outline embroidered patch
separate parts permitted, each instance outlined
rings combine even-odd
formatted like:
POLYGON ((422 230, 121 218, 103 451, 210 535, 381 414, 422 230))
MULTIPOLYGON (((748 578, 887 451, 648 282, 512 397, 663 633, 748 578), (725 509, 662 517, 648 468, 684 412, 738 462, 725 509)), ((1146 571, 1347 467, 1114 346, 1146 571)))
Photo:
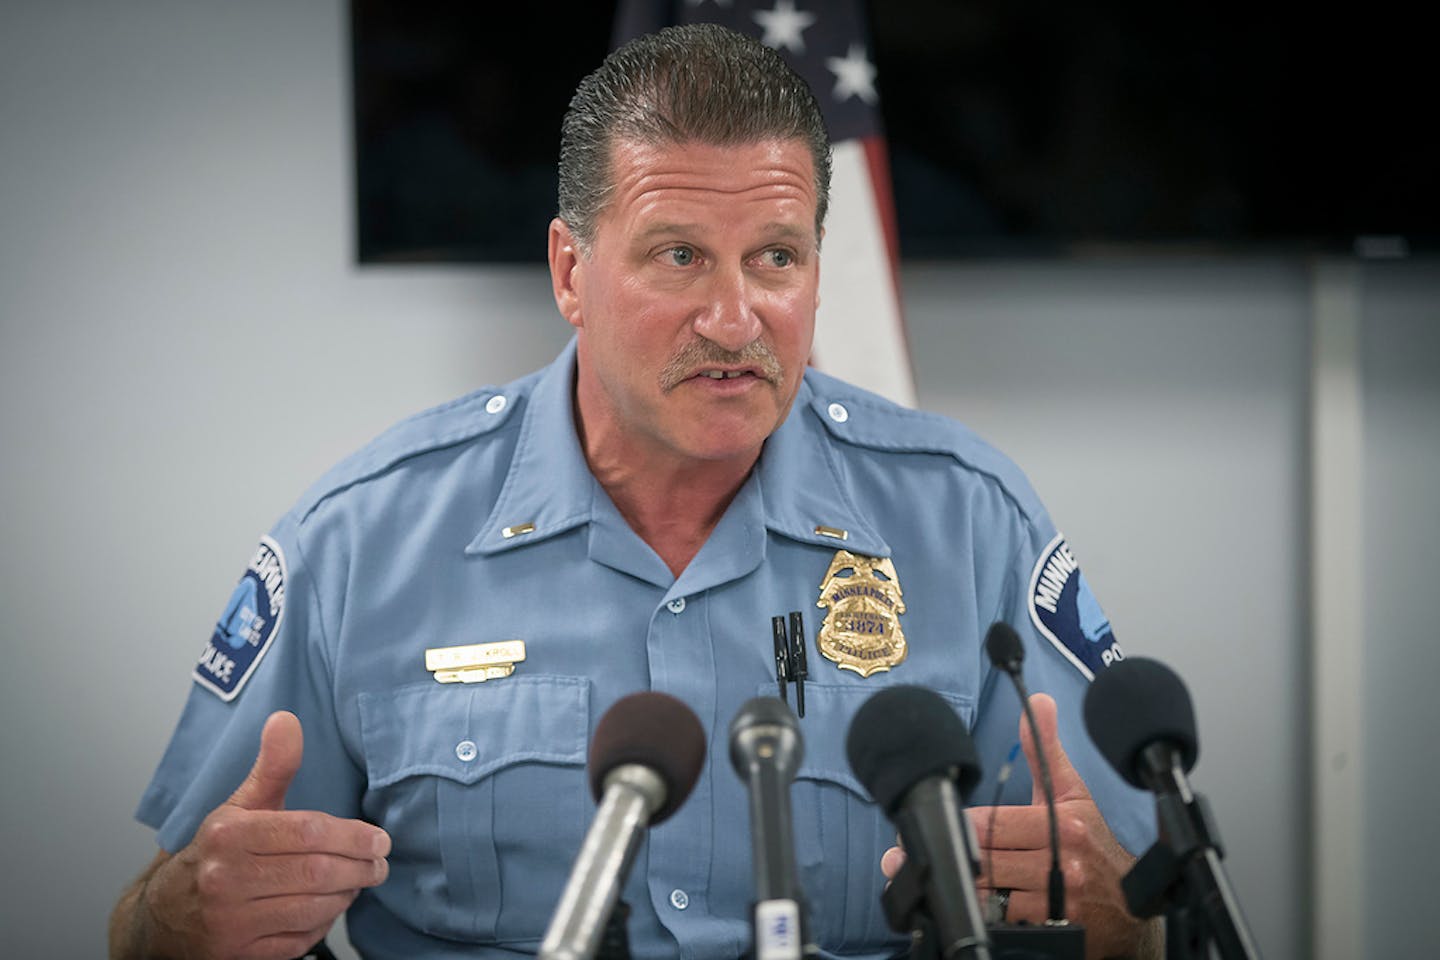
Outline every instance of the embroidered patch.
POLYGON ((280 546, 269 537, 263 537, 255 553, 235 589, 193 673, 194 680, 227 702, 233 700, 256 668, 273 640, 283 615, 286 573, 284 557, 280 546))
POLYGON ((1090 680, 1096 672, 1125 657, 1116 641, 1108 621, 1080 571, 1079 566, 1062 535, 1057 535, 1042 553, 1032 573, 1029 595, 1030 616, 1038 630, 1090 680))

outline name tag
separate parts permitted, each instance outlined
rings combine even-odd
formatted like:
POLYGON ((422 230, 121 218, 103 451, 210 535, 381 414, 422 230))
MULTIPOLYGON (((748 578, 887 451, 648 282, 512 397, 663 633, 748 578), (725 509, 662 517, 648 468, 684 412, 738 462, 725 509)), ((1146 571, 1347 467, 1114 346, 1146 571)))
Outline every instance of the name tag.
POLYGON ((443 683, 471 683, 507 677, 513 673, 515 664, 526 659, 525 643, 521 640, 508 640, 499 642, 426 649, 425 654, 425 669, 433 673, 435 681, 443 683))

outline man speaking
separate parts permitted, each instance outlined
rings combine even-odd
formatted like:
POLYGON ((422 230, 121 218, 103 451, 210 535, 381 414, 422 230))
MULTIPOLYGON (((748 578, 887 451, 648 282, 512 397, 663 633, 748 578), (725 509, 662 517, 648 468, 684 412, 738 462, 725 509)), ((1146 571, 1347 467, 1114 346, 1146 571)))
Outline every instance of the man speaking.
MULTIPOLYGON (((1125 913, 1117 881, 1154 833, 1150 801, 1115 777, 1084 737, 1079 708, 1088 679, 1119 651, 1064 540, 1016 467, 955 422, 899 407, 806 367, 814 330, 831 152, 813 94, 771 49, 724 28, 691 25, 641 37, 619 49, 581 83, 563 122, 558 215, 549 226, 548 256, 556 304, 575 337, 550 367, 408 419, 327 473, 259 543, 194 673, 194 688, 137 816, 156 829, 160 852, 115 907, 111 956, 294 958, 318 942, 343 911, 356 948, 372 957, 497 957, 536 952, 593 812, 583 764, 596 721, 623 695, 653 689, 681 698, 703 721, 710 758, 685 806, 649 833, 624 890, 636 957, 737 958, 749 948, 751 883, 745 788, 727 764, 726 732, 741 703, 777 690, 771 619, 797 612, 809 664, 802 729, 807 748, 793 790, 795 849, 816 942, 827 955, 888 957, 907 945, 884 923, 880 861, 895 835, 847 767, 843 740, 858 706, 886 684, 918 684, 940 692, 973 730, 984 768, 993 773, 1018 736, 1019 702, 983 652, 985 629, 1003 619, 1023 634, 1028 682, 1059 705, 1039 722, 1059 790, 1068 897, 1094 957, 1132 954, 1143 927, 1125 913)), ((1008 921, 1041 920, 1049 859, 1044 814, 1020 776, 996 816, 993 887, 1009 890, 1008 921)))

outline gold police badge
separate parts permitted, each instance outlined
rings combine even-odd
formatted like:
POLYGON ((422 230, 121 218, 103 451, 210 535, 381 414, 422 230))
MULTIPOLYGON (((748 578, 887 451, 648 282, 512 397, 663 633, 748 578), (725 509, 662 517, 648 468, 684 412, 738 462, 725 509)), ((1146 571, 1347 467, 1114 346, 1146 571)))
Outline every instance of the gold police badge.
POLYGON ((828 609, 817 640, 820 653, 843 669, 857 672, 863 677, 889 669, 906 659, 907 645, 898 618, 905 610, 900 583, 890 559, 867 557, 838 550, 819 589, 818 607, 828 609))

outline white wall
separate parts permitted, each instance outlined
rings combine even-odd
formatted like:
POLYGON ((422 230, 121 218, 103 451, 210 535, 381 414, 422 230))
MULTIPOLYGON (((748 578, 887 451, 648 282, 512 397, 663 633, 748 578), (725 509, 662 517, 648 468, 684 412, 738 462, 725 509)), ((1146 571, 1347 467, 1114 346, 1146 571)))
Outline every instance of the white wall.
MULTIPOLYGON (((545 362, 566 338, 541 269, 453 268, 359 270, 352 265, 346 26, 340 2, 5 2, 0 37, 0 634, 0 810, 6 858, 0 937, 13 955, 98 956, 112 899, 154 851, 149 833, 129 819, 186 693, 189 670, 254 540, 326 466, 400 416, 487 382, 502 381, 545 362)), ((1202 753, 1194 778, 1215 804, 1236 886, 1268 958, 1306 956, 1307 813, 1305 435, 1308 289, 1305 263, 1275 259, 916 265, 905 270, 904 296, 923 405, 962 417, 1018 459, 1069 533, 1126 647, 1171 662, 1191 686, 1200 720, 1202 753)), ((1420 560, 1433 556, 1436 395, 1436 271, 1413 263, 1367 288, 1366 308, 1391 319, 1363 371, 1377 382, 1366 591, 1382 612, 1369 643, 1383 666, 1367 676, 1376 782, 1422 784, 1371 798, 1373 869, 1367 915, 1403 942, 1417 942, 1420 881, 1436 887, 1409 829, 1436 776, 1410 759, 1425 748, 1402 724, 1438 672, 1420 560)), ((1414 713, 1435 726, 1434 699, 1414 713)))
POLYGON ((7 4, 0 22, 0 610, 0 819, 5 831, 0 953, 10 956, 100 956, 109 904, 155 850, 152 838, 130 817, 187 693, 189 669, 254 542, 325 468, 395 419, 486 382, 502 382, 549 359, 569 335, 549 298, 548 278, 536 270, 425 269, 361 271, 352 266, 346 34, 341 3, 52 3, 7 4))

